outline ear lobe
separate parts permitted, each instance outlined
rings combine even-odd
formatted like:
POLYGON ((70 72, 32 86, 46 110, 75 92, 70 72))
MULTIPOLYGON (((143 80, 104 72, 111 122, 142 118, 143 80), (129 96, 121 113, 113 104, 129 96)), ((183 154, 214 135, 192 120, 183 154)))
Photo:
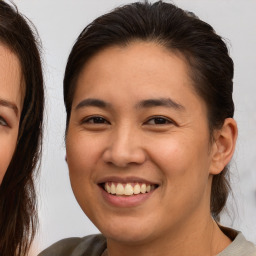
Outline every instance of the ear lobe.
POLYGON ((214 135, 214 140, 212 148, 212 163, 209 172, 210 174, 215 175, 219 174, 231 160, 232 157, 235 149, 236 142, 238 131, 236 121, 232 118, 226 118, 223 125, 221 129, 217 130, 215 134, 214 135))

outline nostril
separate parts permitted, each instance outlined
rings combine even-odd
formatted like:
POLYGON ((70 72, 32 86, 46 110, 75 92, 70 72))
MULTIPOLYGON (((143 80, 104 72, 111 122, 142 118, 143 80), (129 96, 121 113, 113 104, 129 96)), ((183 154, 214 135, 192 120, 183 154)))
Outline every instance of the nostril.
POLYGON ((123 150, 119 149, 119 150, 111 148, 108 148, 103 154, 103 158, 104 162, 110 165, 112 165, 123 168, 127 167, 128 165, 135 164, 143 164, 146 160, 146 156, 145 152, 141 149, 140 148, 132 150, 123 150))

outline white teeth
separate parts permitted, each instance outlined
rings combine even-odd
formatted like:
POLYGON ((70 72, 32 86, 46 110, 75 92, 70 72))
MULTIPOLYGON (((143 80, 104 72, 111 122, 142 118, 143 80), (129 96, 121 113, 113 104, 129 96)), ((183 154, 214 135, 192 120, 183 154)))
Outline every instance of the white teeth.
POLYGON ((119 196, 125 195, 127 196, 136 195, 142 193, 142 194, 147 193, 148 193, 156 188, 154 187, 156 186, 143 183, 142 184, 138 183, 134 185, 133 185, 130 183, 125 184, 121 183, 106 182, 104 185, 105 191, 106 191, 110 194, 115 194, 119 196))
POLYGON ((123 195, 124 193, 124 188, 122 184, 118 183, 116 187, 116 194, 119 195, 123 195))
POLYGON ((124 192, 125 195, 132 195, 134 192, 132 185, 128 183, 129 184, 126 184, 124 192))
POLYGON ((141 193, 146 193, 146 188, 147 190, 146 184, 142 184, 141 187, 140 191, 141 189, 141 193))
POLYGON ((107 182, 106 185, 107 183, 106 187, 106 191, 109 193, 111 193, 111 188, 107 182))
POLYGON ((111 188, 110 194, 111 193, 112 194, 116 194, 116 188, 114 184, 115 183, 112 183, 111 188))
POLYGON ((135 194, 139 194, 140 192, 140 185, 138 184, 136 184, 133 189, 133 193, 135 194))
POLYGON ((105 190, 109 193, 111 193, 111 188, 108 183, 105 183, 105 187, 104 185, 105 190))

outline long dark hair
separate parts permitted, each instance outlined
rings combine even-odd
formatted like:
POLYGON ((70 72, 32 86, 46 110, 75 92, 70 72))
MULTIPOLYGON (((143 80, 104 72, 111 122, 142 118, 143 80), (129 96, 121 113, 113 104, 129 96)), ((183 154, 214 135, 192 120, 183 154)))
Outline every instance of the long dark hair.
MULTIPOLYGON (((144 41, 151 41, 163 46, 171 51, 181 53, 186 59, 190 68, 189 74, 194 82, 194 90, 200 95, 207 105, 209 129, 212 137, 212 130, 221 128, 226 118, 233 117, 234 111, 234 106, 232 97, 233 85, 233 62, 229 55, 226 45, 220 36, 216 34, 213 28, 208 24, 202 21, 192 13, 183 10, 170 3, 165 3, 161 1, 151 4, 146 1, 143 3, 139 2, 123 6, 112 11, 98 18, 86 27, 79 36, 69 56, 66 68, 64 80, 64 98, 67 115, 66 129, 68 127, 73 98, 76 86, 76 81, 86 61, 104 48, 115 45, 127 45, 132 42, 137 40, 144 41)), ((220 213, 225 205, 230 189, 227 166, 221 173, 213 176, 210 207, 212 216, 218 220, 220 213)))
POLYGON ((20 256, 27 255, 30 246, 35 234, 38 223, 34 179, 36 175, 41 152, 42 134, 42 126, 44 102, 44 88, 40 54, 35 35, 28 24, 28 20, 19 13, 16 7, 12 7, 3 1, 0 1, 0 42, 6 46, 17 55, 19 59, 25 84, 25 92, 20 120, 18 139, 15 151, 2 182, 0 186, 0 256, 20 256))

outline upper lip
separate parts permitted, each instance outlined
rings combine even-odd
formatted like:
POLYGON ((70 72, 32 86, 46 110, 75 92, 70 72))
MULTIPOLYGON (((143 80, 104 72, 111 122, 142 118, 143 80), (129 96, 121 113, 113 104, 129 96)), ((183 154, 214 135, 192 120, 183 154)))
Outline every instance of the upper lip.
POLYGON ((124 183, 143 183, 153 185, 159 185, 159 183, 152 181, 148 180, 144 178, 134 176, 124 177, 113 176, 110 176, 102 178, 97 181, 98 184, 109 182, 124 183))

